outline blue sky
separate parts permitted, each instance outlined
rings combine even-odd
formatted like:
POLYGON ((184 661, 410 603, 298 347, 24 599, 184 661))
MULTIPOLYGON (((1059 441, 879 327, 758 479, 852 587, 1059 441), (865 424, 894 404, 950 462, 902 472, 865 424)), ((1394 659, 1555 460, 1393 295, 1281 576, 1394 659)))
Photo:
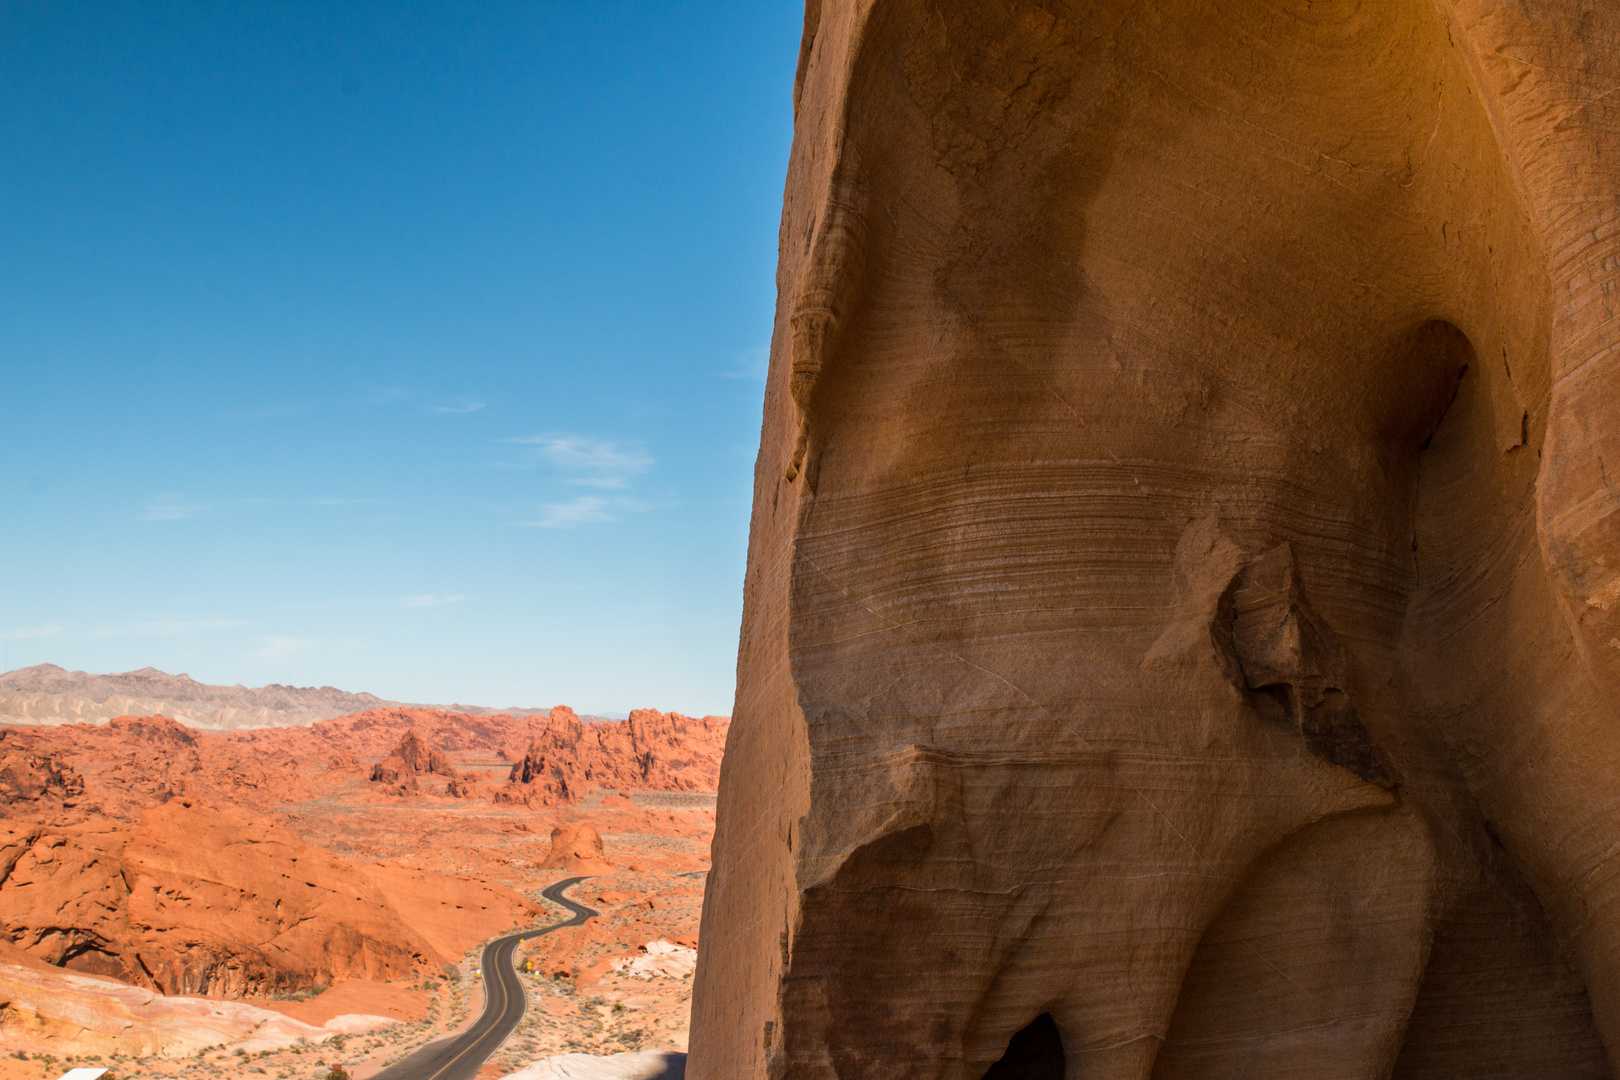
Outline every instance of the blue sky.
POLYGON ((775 249, 802 4, 787 0, 699 3, 80 3, 0 3, 0 644, 7 669, 45 662, 100 672, 154 666, 211 682, 326 684, 412 701, 725 713, 731 706, 752 473, 774 296, 775 249))

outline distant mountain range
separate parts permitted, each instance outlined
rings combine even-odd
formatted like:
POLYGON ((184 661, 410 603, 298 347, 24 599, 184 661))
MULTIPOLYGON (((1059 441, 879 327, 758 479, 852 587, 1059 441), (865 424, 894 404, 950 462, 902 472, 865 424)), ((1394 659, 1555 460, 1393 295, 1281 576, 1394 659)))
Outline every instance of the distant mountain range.
MULTIPOLYGON (((417 704, 388 701, 367 693, 351 693, 328 686, 317 688, 272 684, 257 688, 202 684, 183 674, 171 674, 149 667, 134 671, 103 675, 67 670, 48 663, 0 674, 0 725, 50 725, 78 722, 100 723, 119 715, 165 715, 193 728, 222 731, 264 727, 306 725, 316 721, 369 710, 417 704)), ((522 716, 549 712, 547 708, 493 708, 455 704, 426 706, 465 714, 522 716)), ((586 720, 604 719, 582 716, 586 720)))

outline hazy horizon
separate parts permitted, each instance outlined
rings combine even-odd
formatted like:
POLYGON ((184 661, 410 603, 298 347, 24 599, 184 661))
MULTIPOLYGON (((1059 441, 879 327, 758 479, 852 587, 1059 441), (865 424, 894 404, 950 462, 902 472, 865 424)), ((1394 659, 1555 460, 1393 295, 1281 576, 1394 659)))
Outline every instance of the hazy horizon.
POLYGON ((0 671, 48 663, 99 674, 153 667, 217 685, 328 685, 407 702, 566 703, 600 716, 648 703, 688 713, 730 713, 763 375, 774 309, 774 263, 802 9, 794 4, 292 4, 263 8, 175 3, 9 5, 0 12, 0 204, 0 359, 7 389, 0 399, 0 671))
MULTIPOLYGON (((370 695, 388 705, 449 709, 464 708, 512 713, 541 713, 557 706, 573 707, 572 703, 565 701, 550 702, 542 705, 513 702, 499 703, 468 701, 444 702, 411 702, 386 699, 378 695, 370 695)), ((0 688, 17 690, 7 684, 11 676, 44 668, 60 671, 67 675, 84 675, 94 678, 115 678, 123 676, 143 676, 151 673, 180 678, 192 678, 187 672, 166 672, 151 667, 118 672, 88 672, 71 670, 47 662, 20 668, 0 670, 0 688)), ((363 688, 291 685, 272 682, 257 686, 241 684, 210 684, 193 679, 202 688, 217 690, 240 689, 251 692, 274 690, 301 693, 332 691, 358 696, 370 693, 363 688)), ((628 708, 598 712, 574 711, 582 720, 624 720, 636 708, 658 708, 657 703, 640 703, 628 708)), ((682 710, 665 708, 658 711, 666 712, 682 710)))

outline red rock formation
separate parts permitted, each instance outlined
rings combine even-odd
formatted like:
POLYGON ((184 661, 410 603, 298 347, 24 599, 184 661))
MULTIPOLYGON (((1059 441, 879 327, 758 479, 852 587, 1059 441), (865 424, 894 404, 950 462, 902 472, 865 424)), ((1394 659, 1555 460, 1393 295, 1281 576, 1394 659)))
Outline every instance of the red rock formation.
POLYGON ((549 848, 542 866, 563 869, 575 874, 590 875, 614 873, 615 868, 605 857, 602 839, 595 825, 588 822, 581 824, 560 821, 552 829, 549 848))
POLYGON ((175 799, 145 812, 133 831, 111 823, 63 829, 12 823, 0 828, 0 927, 18 946, 47 962, 177 993, 240 995, 323 985, 338 977, 395 979, 443 962, 423 938, 404 924, 373 883, 326 851, 304 845, 283 829, 175 799))
POLYGON ((418 779, 435 773, 454 782, 460 775, 450 765, 442 752, 428 748, 413 730, 408 730, 397 745, 383 761, 375 764, 370 775, 371 782, 393 785, 399 793, 416 792, 419 788, 418 779))
POLYGON ((595 789, 642 790, 708 790, 717 781, 728 719, 714 716, 699 719, 638 709, 625 722, 583 723, 567 706, 556 706, 552 711, 543 731, 530 742, 527 752, 513 767, 507 788, 498 794, 499 800, 538 805, 572 804, 595 789))
MULTIPOLYGON (((0 728, 0 747, 13 748, 36 756, 45 755, 71 769, 83 780, 83 791, 72 800, 78 821, 101 816, 132 823, 143 809, 183 795, 205 795, 217 801, 246 805, 267 805, 309 796, 307 785, 298 777, 304 763, 286 754, 242 753, 224 736, 195 732, 164 716, 117 717, 102 725, 75 724, 32 728, 0 728)), ((13 817, 52 818, 60 808, 48 799, 16 802, 10 812, 13 817)))
POLYGON ((229 813, 210 812, 177 800, 146 812, 123 852, 123 878, 128 883, 127 916, 131 930, 143 939, 136 951, 140 967, 165 993, 220 993, 232 996, 278 987, 321 985, 339 977, 381 979, 406 977, 419 968, 435 966, 440 960, 425 940, 407 926, 368 879, 324 850, 304 845, 284 830, 229 813))
POLYGON ((1620 1062, 1620 320, 1620 5, 1572 0, 1421 0, 1204 2, 815 0, 807 5, 781 236, 779 301, 755 486, 735 722, 725 763, 693 1013, 691 1080, 1065 1076, 1144 1079, 1616 1075, 1620 1062))
MULTIPOLYGON (((84 790, 64 803, 61 794, 13 801, 11 815, 53 819, 65 810, 133 822, 143 809, 183 795, 261 811, 314 797, 314 763, 324 762, 329 775, 357 769, 364 758, 383 758, 368 769, 377 782, 404 793, 428 792, 421 778, 444 777, 442 792, 456 798, 493 797, 478 771, 455 770, 449 757, 471 758, 482 765, 513 760, 512 747, 532 747, 536 754, 518 753, 519 777, 527 767, 530 782, 508 787, 505 800, 547 806, 576 797, 562 792, 609 785, 630 789, 713 790, 728 721, 721 717, 694 718, 639 709, 626 722, 583 722, 569 709, 559 706, 555 725, 544 718, 469 715, 417 708, 380 709, 300 727, 221 733, 194 731, 166 717, 118 717, 102 725, 74 724, 0 730, 0 755, 18 753, 63 767, 82 779, 84 790)), ((24 789, 41 783, 28 764, 18 757, 12 769, 24 789)))
POLYGON ((239 1003, 192 997, 167 997, 119 982, 67 973, 0 944, 0 1052, 20 1058, 41 1054, 98 1058, 105 1055, 184 1057, 228 1046, 236 1053, 245 1054, 326 1040, 335 1035, 387 1026, 387 1017, 344 1017, 326 1028, 300 1022, 278 1012, 239 1003))
POLYGON ((48 751, 42 753, 23 748, 15 738, 7 738, 12 732, 0 730, 0 802, 10 807, 21 807, 23 812, 56 811, 72 807, 84 790, 83 780, 59 753, 48 751))
POLYGON ((243 745, 271 745, 281 748, 319 754, 342 752, 358 757, 382 757, 392 752, 406 731, 414 731, 421 741, 447 755, 475 754, 501 758, 508 746, 524 746, 545 724, 543 717, 467 714, 413 706, 371 710, 321 721, 300 729, 260 729, 232 734, 231 739, 243 745))
POLYGON ((461 776, 450 779, 446 784, 445 792, 450 798, 462 799, 482 797, 488 794, 475 778, 461 776))
POLYGON ((130 834, 126 827, 106 821, 71 827, 56 827, 13 820, 0 823, 0 934, 43 961, 85 973, 140 980, 139 967, 131 953, 125 902, 128 890, 122 876, 122 854, 130 834))
MULTIPOLYGON (((302 728, 222 734, 192 730, 164 717, 119 717, 105 723, 0 730, 0 934, 45 962, 175 992, 237 995, 322 985, 339 978, 394 978, 456 958, 476 941, 533 918, 536 907, 509 889, 463 878, 468 868, 532 867, 534 855, 462 850, 417 854, 425 829, 441 837, 468 830, 430 817, 375 822, 371 813, 348 815, 335 829, 330 808, 336 797, 377 808, 377 787, 415 788, 419 807, 430 808, 441 791, 457 799, 489 798, 493 786, 452 767, 446 745, 485 768, 509 745, 540 733, 546 723, 418 710, 382 710, 302 728), (419 864, 408 869, 371 863, 383 854, 419 864)), ((590 772, 675 787, 713 785, 714 765, 702 758, 717 723, 648 712, 611 727, 618 741, 588 740, 590 772), (696 777, 685 782, 669 771, 691 759, 696 777)), ((609 873, 598 836, 565 859, 567 866, 609 873)), ((488 820, 500 832, 530 826, 508 808, 488 820)), ((656 831, 638 811, 621 820, 656 831)))
POLYGON ((695 718, 672 712, 663 713, 653 709, 632 710, 624 726, 635 758, 639 782, 632 790, 687 791, 714 791, 717 786, 730 718, 713 716, 695 718))

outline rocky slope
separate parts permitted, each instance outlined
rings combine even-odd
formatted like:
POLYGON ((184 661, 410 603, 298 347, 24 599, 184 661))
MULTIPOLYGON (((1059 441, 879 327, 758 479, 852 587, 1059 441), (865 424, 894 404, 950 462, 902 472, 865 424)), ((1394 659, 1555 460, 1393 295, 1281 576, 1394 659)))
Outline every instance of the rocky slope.
MULTIPOLYGON (((7 821, 0 828, 0 929, 18 948, 53 965, 156 989, 162 993, 240 996, 300 990, 346 978, 388 980, 436 969, 448 960, 403 921, 383 890, 363 873, 321 849, 305 845, 283 829, 179 799, 146 809, 133 829, 104 822, 67 828, 7 821)), ((536 910, 517 896, 507 896, 507 911, 520 917, 536 910)))
POLYGON ((935 3, 930 0, 820 0, 807 4, 781 231, 779 301, 757 467, 735 720, 724 771, 693 1018, 693 1080, 1063 1075, 1132 1078, 1614 1076, 1620 1068, 1620 496, 1607 462, 1620 462, 1620 155, 1620 6, 1565 0, 935 3))
POLYGON ((244 1055, 312 1043, 389 1026, 391 1017, 360 1014, 339 1015, 320 1025, 309 1024, 271 1010, 240 1003, 184 996, 170 997, 124 983, 66 972, 0 943, 0 1052, 25 1057, 45 1046, 67 1056, 186 1057, 214 1047, 227 1047, 244 1055))

